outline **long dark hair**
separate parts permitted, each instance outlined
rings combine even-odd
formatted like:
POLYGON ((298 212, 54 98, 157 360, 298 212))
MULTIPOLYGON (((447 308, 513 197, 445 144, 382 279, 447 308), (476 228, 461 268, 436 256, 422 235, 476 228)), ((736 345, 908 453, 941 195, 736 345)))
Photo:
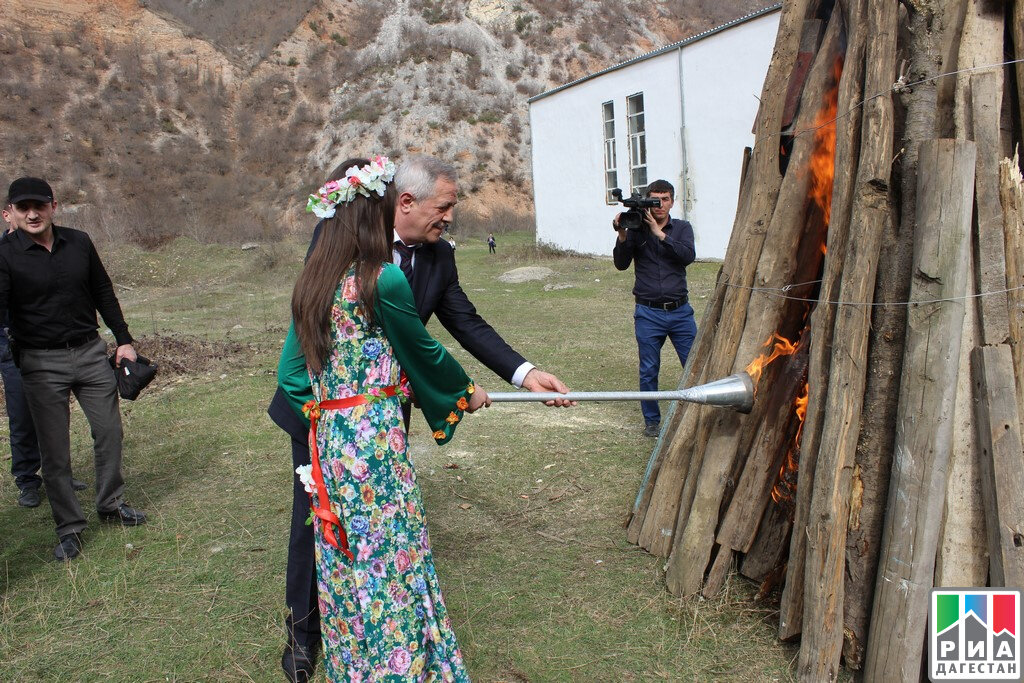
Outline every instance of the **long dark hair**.
MULTIPOLYGON (((316 373, 320 373, 332 349, 333 341, 330 336, 330 313, 338 283, 354 261, 356 265, 356 282, 363 315, 373 324, 378 272, 383 263, 392 261, 396 193, 393 181, 386 185, 385 195, 381 198, 373 192, 371 198, 359 194, 350 202, 337 205, 335 215, 322 221, 318 241, 294 287, 291 304, 295 330, 308 365, 316 373)), ((344 178, 344 170, 354 166, 360 167, 369 163, 369 159, 355 158, 341 162, 330 179, 344 178)))

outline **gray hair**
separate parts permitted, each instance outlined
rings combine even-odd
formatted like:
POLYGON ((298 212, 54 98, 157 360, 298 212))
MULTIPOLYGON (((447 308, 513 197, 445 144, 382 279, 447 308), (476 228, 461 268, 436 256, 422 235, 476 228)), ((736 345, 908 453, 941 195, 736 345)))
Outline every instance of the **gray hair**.
POLYGON ((399 194, 407 192, 418 200, 423 200, 433 196, 438 178, 443 178, 457 185, 457 172, 454 166, 428 155, 415 155, 402 162, 395 175, 396 188, 399 194))

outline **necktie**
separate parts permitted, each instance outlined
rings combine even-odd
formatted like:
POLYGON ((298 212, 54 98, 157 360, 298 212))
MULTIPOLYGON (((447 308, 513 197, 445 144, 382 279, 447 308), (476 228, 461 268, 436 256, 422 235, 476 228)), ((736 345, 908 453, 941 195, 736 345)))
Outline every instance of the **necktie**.
POLYGON ((411 283, 413 266, 412 262, 414 249, 400 242, 394 242, 394 249, 401 255, 399 266, 406 277, 411 283))

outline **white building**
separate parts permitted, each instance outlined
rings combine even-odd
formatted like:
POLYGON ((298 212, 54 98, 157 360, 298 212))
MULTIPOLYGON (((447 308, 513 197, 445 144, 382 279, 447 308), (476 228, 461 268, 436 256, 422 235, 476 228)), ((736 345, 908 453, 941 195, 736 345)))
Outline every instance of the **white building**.
POLYGON ((676 202, 671 215, 693 223, 698 259, 724 259, 735 214, 744 148, 754 144, 752 131, 759 98, 776 39, 781 5, 776 5, 536 96, 529 100, 532 143, 532 168, 538 241, 586 254, 610 255, 615 241, 610 221, 622 207, 612 201, 610 189, 620 187, 625 195, 658 178, 666 179, 676 187, 676 202))

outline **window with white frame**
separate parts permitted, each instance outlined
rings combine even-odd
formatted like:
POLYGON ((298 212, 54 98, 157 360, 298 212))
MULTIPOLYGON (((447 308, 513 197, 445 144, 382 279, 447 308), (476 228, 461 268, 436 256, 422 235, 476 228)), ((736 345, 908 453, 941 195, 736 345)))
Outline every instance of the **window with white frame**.
POLYGON ((618 186, 615 133, 614 114, 614 107, 613 102, 605 102, 602 106, 604 149, 604 160, 606 195, 606 203, 611 204, 616 203, 610 191, 618 186))
POLYGON ((627 98, 627 113, 631 191, 636 192, 642 192, 647 184, 647 167, 644 110, 643 93, 638 93, 627 98))

